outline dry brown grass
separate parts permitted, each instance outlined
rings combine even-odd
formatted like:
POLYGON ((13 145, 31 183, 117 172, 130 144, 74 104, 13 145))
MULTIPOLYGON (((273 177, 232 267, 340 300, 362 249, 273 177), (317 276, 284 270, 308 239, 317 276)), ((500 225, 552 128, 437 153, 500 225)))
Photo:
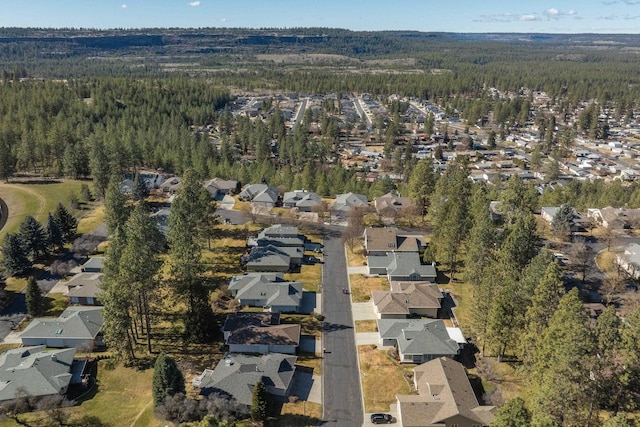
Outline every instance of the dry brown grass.
POLYGON ((356 320, 355 323, 355 327, 356 333, 361 332, 376 332, 378 331, 377 324, 376 320, 356 320))
POLYGON ((319 286, 322 282, 322 264, 315 264, 311 265, 302 265, 299 273, 288 273, 283 276, 285 280, 301 282, 303 285, 303 289, 312 292, 320 292, 319 286))
POLYGON ((296 365, 312 370, 314 375, 322 375, 322 358, 318 356, 308 353, 299 353, 297 358, 296 365))
POLYGON ((95 209, 89 212, 81 218, 78 222, 77 232, 80 234, 84 234, 90 232, 94 230, 104 222, 104 205, 100 205, 95 209))
POLYGON ((362 266, 367 265, 367 260, 364 254, 364 250, 361 245, 356 245, 352 251, 349 246, 350 245, 345 245, 346 249, 347 258, 348 266, 354 267, 357 266, 362 266))
POLYGON ((617 253, 607 250, 605 250, 597 254, 596 258, 596 262, 599 268, 606 273, 612 272, 616 271, 617 267, 617 253))
POLYGON ((359 274, 349 276, 351 293, 353 302, 366 302, 370 300, 372 291, 386 291, 390 289, 390 286, 386 277, 369 277, 359 274))
POLYGON ((319 404, 303 401, 299 401, 295 403, 287 403, 283 404, 280 417, 275 421, 278 426, 287 427, 305 427, 318 425, 322 416, 322 406, 319 404))
POLYGON ((408 382, 404 375, 410 373, 414 365, 401 365, 396 361, 389 357, 385 351, 378 350, 372 345, 358 346, 358 352, 360 364, 362 387, 365 406, 365 412, 376 412, 381 411, 385 412, 389 410, 389 405, 396 401, 396 394, 409 394, 411 390, 408 382))

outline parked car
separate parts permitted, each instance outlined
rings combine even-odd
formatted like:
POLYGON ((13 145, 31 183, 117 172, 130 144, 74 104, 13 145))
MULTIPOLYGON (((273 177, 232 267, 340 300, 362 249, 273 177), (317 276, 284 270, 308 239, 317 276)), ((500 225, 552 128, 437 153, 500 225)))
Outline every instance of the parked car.
POLYGON ((393 418, 390 414, 380 413, 375 413, 371 415, 371 422, 374 424, 386 424, 391 423, 393 418))

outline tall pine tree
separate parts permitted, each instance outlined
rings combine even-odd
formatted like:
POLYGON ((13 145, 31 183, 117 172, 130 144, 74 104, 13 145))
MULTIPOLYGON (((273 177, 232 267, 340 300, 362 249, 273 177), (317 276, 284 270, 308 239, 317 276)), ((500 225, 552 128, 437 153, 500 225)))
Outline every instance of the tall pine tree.
POLYGON ((201 241, 208 223, 207 218, 211 213, 212 207, 209 194, 203 187, 192 170, 188 170, 184 175, 181 184, 181 188, 177 191, 172 205, 170 218, 169 243, 169 277, 168 282, 177 297, 186 303, 186 311, 183 317, 185 328, 186 338, 190 340, 202 341, 210 334, 212 311, 209 301, 209 290, 205 284, 202 276, 205 270, 202 257, 201 241))

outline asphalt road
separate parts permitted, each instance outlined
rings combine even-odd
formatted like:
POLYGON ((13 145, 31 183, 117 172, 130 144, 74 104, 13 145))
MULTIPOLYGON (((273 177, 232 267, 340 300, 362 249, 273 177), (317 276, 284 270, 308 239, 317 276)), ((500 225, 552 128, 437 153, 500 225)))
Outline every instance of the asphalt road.
POLYGON ((323 354, 323 371, 324 375, 323 390, 323 426, 361 426, 363 422, 363 408, 352 315, 349 295, 343 294, 342 289, 348 286, 347 269, 344 248, 338 227, 325 227, 322 303, 323 313, 325 317, 323 324, 323 345, 327 352, 323 354))

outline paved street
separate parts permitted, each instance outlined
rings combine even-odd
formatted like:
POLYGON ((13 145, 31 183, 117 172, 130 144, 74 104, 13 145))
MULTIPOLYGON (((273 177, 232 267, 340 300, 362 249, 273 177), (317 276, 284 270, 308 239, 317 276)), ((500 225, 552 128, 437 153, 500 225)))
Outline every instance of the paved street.
POLYGON ((342 289, 347 287, 347 270, 343 244, 339 235, 331 233, 324 240, 324 253, 322 305, 325 318, 323 325, 323 344, 326 349, 324 356, 324 382, 323 387, 324 401, 323 425, 340 426, 356 426, 360 427, 363 423, 363 411, 358 364, 350 302, 350 296, 343 294, 342 289))

